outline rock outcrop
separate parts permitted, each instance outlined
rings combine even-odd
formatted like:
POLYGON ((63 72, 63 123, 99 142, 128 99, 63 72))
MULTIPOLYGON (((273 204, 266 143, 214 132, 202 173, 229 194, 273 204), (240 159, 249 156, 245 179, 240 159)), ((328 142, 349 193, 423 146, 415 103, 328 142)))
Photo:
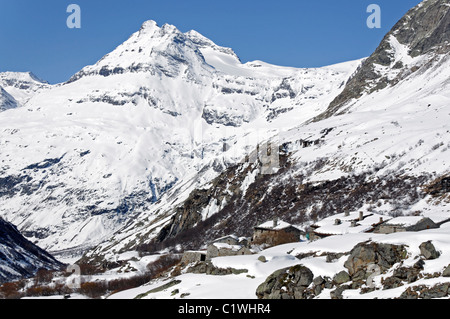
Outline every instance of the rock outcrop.
POLYGON ((347 269, 353 282, 365 282, 369 276, 373 274, 372 264, 380 270, 381 274, 391 268, 392 266, 406 258, 407 252, 404 246, 400 245, 384 244, 372 242, 367 242, 365 243, 360 243, 353 248, 348 259, 344 265, 347 269))
POLYGON ((434 245, 430 242, 432 241, 428 241, 421 244, 419 248, 420 248, 421 254, 426 260, 431 260, 439 258, 440 254, 436 249, 434 245))
POLYGON ((259 299, 305 299, 308 297, 307 288, 312 284, 314 277, 312 271, 308 268, 301 265, 297 265, 295 266, 282 269, 275 272, 267 278, 265 282, 260 285, 257 289, 256 294, 259 299))
POLYGON ((41 268, 51 270, 61 269, 63 265, 48 253, 32 243, 22 236, 15 226, 8 222, 7 222, 0 218, 0 284, 4 282, 11 281, 22 278, 32 277, 41 268))

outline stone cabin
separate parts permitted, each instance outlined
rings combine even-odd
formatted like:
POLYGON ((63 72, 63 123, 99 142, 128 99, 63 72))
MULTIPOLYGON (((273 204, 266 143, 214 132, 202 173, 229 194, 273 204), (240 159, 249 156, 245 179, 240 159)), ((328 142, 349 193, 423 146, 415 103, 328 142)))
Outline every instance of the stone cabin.
POLYGON ((265 243, 271 245, 275 244, 278 239, 283 236, 287 236, 296 239, 296 241, 300 241, 300 236, 305 235, 305 232, 295 226, 283 221, 279 220, 276 217, 273 221, 269 221, 255 227, 253 236, 251 240, 252 242, 265 243))
POLYGON ((182 257, 181 263, 186 265, 191 263, 202 262, 207 260, 207 251, 185 251, 182 257))
POLYGON ((252 250, 247 247, 248 243, 248 239, 244 237, 238 237, 234 235, 230 235, 217 239, 208 246, 207 251, 206 260, 210 260, 212 258, 224 256, 228 256, 247 255, 253 254, 252 250))
POLYGON ((421 216, 404 216, 400 217, 394 218, 378 226, 374 233, 388 234, 393 233, 411 231, 415 232, 430 229, 439 228, 439 225, 437 224, 429 218, 421 216))
POLYGON ((248 238, 244 237, 238 237, 235 235, 228 235, 223 237, 222 237, 215 240, 211 243, 220 243, 232 245, 240 245, 247 246, 248 244, 248 238))
POLYGON ((373 232, 382 224, 392 217, 372 213, 366 214, 362 211, 359 212, 347 212, 334 215, 324 219, 310 226, 308 233, 308 238, 312 241, 336 235, 342 235, 350 233, 369 233, 373 232))

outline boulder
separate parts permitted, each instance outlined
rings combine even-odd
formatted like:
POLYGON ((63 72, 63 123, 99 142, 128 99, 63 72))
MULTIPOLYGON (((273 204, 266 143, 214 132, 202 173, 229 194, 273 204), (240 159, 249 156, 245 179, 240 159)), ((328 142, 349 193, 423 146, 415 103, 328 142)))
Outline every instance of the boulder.
POLYGON ((421 285, 412 287, 408 287, 400 296, 399 299, 436 299, 445 298, 449 296, 450 290, 450 283, 441 283, 433 286, 429 287, 425 285, 421 285))
POLYGON ((345 271, 342 271, 340 272, 334 276, 333 280, 336 285, 340 285, 344 283, 349 282, 351 279, 349 274, 345 271))
POLYGON ((265 282, 260 285, 256 290, 256 294, 259 299, 306 299, 305 289, 313 282, 313 274, 310 269, 301 265, 297 265, 295 266, 281 269, 276 271, 267 278, 265 282))
POLYGON ((373 272, 368 271, 371 265, 377 265, 381 272, 385 272, 395 264, 401 261, 407 257, 407 251, 403 245, 384 244, 372 242, 366 242, 364 243, 360 243, 353 248, 347 261, 344 263, 344 267, 347 269, 350 276, 353 281, 359 281, 367 279, 373 272))
POLYGON ((431 260, 439 258, 440 254, 436 249, 434 245, 430 242, 432 241, 428 241, 423 243, 419 246, 421 254, 426 260, 431 260))
POLYGON ((438 284, 428 289, 424 289, 421 293, 421 298, 426 299, 434 299, 446 297, 448 296, 449 287, 449 283, 445 283, 441 284, 438 284))
POLYGON ((258 261, 265 263, 267 262, 267 258, 266 260, 265 256, 260 256, 259 258, 258 256, 258 261))
POLYGON ((450 277, 450 265, 447 266, 447 267, 443 272, 442 276, 445 277, 450 277))
POLYGON ((343 299, 343 292, 348 289, 351 289, 351 286, 347 285, 340 285, 334 290, 330 292, 330 295, 331 299, 343 299))
POLYGON ((325 283, 325 279, 321 276, 317 276, 319 277, 315 277, 313 280, 314 285, 317 286, 321 285, 325 283))
POLYGON ((409 287, 402 293, 398 299, 419 299, 419 293, 410 287, 409 287))

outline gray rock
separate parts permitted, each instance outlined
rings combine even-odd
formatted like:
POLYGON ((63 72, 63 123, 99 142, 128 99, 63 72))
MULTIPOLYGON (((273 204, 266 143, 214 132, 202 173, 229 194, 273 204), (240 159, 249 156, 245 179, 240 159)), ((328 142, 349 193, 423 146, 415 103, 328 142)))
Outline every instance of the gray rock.
POLYGON ((248 271, 247 269, 221 268, 217 268, 209 261, 205 262, 198 262, 192 266, 187 269, 187 273, 202 274, 212 275, 219 276, 223 276, 228 275, 235 274, 247 273, 248 271))
POLYGON ((450 265, 447 266, 447 267, 443 272, 442 276, 445 277, 450 277, 450 265))
POLYGON ((413 267, 419 270, 423 270, 424 268, 425 262, 421 259, 419 259, 414 265, 413 267))
POLYGON ((256 294, 259 299, 305 299, 305 295, 304 293, 306 289, 313 281, 313 274, 310 269, 301 265, 290 267, 278 270, 269 276, 264 283, 259 286, 256 291, 256 294))
POLYGON ((426 299, 433 299, 447 297, 448 295, 449 287, 449 283, 444 283, 446 284, 441 284, 435 285, 435 286, 428 289, 423 290, 421 293, 421 298, 426 299))
POLYGON ((351 279, 349 274, 345 271, 342 271, 340 272, 334 276, 333 281, 336 283, 334 284, 340 285, 344 283, 349 282, 351 279))
POLYGON ((423 243, 419 246, 421 253, 421 255, 427 260, 431 260, 439 258, 440 254, 436 249, 434 245, 430 242, 432 241, 428 241, 423 243))
POLYGON ((399 299, 419 299, 419 294, 410 287, 409 287, 400 295, 399 299))
POLYGON ((314 285, 316 286, 324 284, 325 282, 324 278, 321 276, 319 276, 313 279, 313 281, 314 285))
POLYGON ((261 262, 266 263, 267 261, 265 257, 266 256, 262 256, 258 257, 258 260, 261 262))
POLYGON ((374 264, 379 266, 381 271, 385 271, 392 267, 395 264, 406 258, 407 254, 406 250, 403 245, 381 244, 373 242, 366 243, 361 243, 355 246, 350 253, 350 255, 344 265, 352 279, 358 278, 359 280, 363 280, 366 276, 369 265, 374 264))
POLYGON ((323 290, 322 286, 320 285, 316 285, 314 288, 314 293, 316 296, 320 295, 320 294, 323 290))
POLYGON ((331 293, 330 291, 330 295, 331 299, 343 299, 343 292, 351 287, 347 285, 342 285, 340 286, 339 286, 334 290, 331 293))

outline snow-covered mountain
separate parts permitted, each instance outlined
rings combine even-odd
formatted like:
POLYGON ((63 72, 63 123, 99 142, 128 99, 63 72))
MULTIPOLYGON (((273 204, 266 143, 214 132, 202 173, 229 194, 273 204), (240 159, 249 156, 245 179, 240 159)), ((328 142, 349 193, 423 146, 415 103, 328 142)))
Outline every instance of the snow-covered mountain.
MULTIPOLYGON (((225 235, 250 236, 255 225, 278 217, 304 229, 335 214, 349 213, 391 217, 405 215, 428 217, 439 223, 448 220, 449 189, 444 182, 450 175, 447 158, 450 147, 450 110, 449 1, 426 0, 408 12, 385 37, 373 55, 364 59, 316 69, 299 69, 275 66, 259 61, 242 63, 232 49, 221 47, 195 31, 184 33, 170 25, 159 26, 153 21, 146 21, 140 30, 94 65, 83 68, 66 83, 50 87, 32 96, 24 106, 0 114, 1 171, 0 182, 1 214, 16 224, 23 233, 42 247, 60 255, 85 253, 81 261, 108 268, 132 268, 140 262, 141 254, 204 248, 214 239, 225 235)), ((346 249, 340 250, 332 245, 333 239, 311 243, 320 252, 348 253, 358 242, 372 240, 375 235, 342 236, 346 249)), ((309 246, 294 244, 288 254, 275 249, 269 253, 279 266, 290 266, 298 262, 292 252, 309 254, 309 246)), ((413 235, 377 236, 377 241, 408 244, 413 235)), ((259 279, 267 278, 274 269, 255 266, 257 258, 249 260, 259 279)), ((445 223, 442 229, 432 231, 435 241, 449 228, 445 223)), ((326 273, 341 270, 343 261, 335 267, 327 268, 326 273)), ((409 263, 418 256, 415 245, 409 263)))
POLYGON ((37 76, 30 72, 2 72, 0 75, 0 87, 3 87, 5 91, 9 94, 16 100, 18 105, 25 105, 30 98, 38 93, 43 90, 47 89, 52 86, 47 82, 38 78, 37 76))
MULTIPOLYGON (((447 157, 450 146, 448 118, 450 61, 447 43, 448 38, 437 36, 433 44, 427 39, 430 49, 420 51, 414 50, 421 39, 448 25, 445 21, 449 7, 441 2, 428 0, 411 10, 388 34, 373 55, 363 61, 347 81, 323 100, 327 104, 316 109, 318 113, 307 111, 318 106, 317 100, 300 102, 301 108, 290 105, 289 85, 294 78, 304 83, 299 73, 282 84, 284 95, 280 105, 293 109, 286 113, 286 117, 275 119, 272 123, 286 123, 283 129, 276 125, 268 127, 279 129, 276 138, 270 141, 272 145, 279 145, 280 155, 279 169, 269 174, 261 174, 261 162, 249 163, 234 162, 214 178, 195 188, 186 183, 179 183, 154 205, 155 209, 141 214, 139 221, 126 226, 116 236, 89 252, 86 256, 109 256, 114 260, 117 256, 110 254, 112 250, 119 252, 137 248, 142 243, 149 250, 180 245, 184 248, 197 249, 214 239, 232 232, 239 236, 250 236, 254 225, 264 220, 270 220, 277 216, 295 224, 307 226, 322 218, 346 211, 365 211, 391 215, 419 213, 425 215, 437 211, 439 215, 446 210, 444 203, 425 190, 449 174, 447 157), (296 114, 307 115, 307 119, 289 122, 296 114), (432 22, 425 24, 420 22, 424 15, 432 22), (382 54, 389 57, 389 62, 380 62, 382 54)), ((255 64, 240 65, 238 60, 231 54, 231 65, 247 68, 255 64)), ((217 69, 238 72, 233 68, 226 68, 217 62, 217 69)), ((211 59, 210 61, 225 61, 225 58, 211 59)), ((217 54, 218 50, 209 49, 217 54)))
POLYGON ((61 269, 63 265, 52 256, 37 246, 30 242, 22 236, 16 227, 0 218, 0 284, 9 281, 34 276, 37 270, 41 268, 52 270, 57 270, 61 269))
POLYGON ((22 108, 2 114, 0 121, 2 127, 0 184, 2 189, 2 214, 17 225, 24 234, 44 248, 56 251, 71 249, 80 250, 108 239, 120 228, 132 221, 137 221, 140 214, 151 212, 156 220, 172 214, 168 206, 164 214, 158 214, 158 202, 170 189, 172 195, 177 192, 186 191, 178 200, 183 201, 193 189, 214 177, 227 166, 240 161, 247 152, 255 147, 257 140, 267 138, 277 130, 293 127, 324 111, 328 105, 361 61, 357 61, 316 69, 298 69, 274 66, 259 61, 242 64, 232 50, 218 46, 195 31, 183 33, 171 25, 158 26, 154 21, 146 21, 138 32, 94 65, 85 67, 66 83, 49 87, 32 96, 22 108))
MULTIPOLYGON (((154 280, 147 285, 112 296, 112 298, 254 298, 258 297, 347 298, 443 298, 449 296, 449 261, 448 249, 450 175, 448 161, 450 146, 450 81, 449 31, 450 1, 426 0, 408 12, 385 37, 373 55, 365 59, 323 113, 281 133, 278 139, 270 140, 280 146, 280 166, 274 174, 261 174, 261 162, 236 164, 229 167, 216 178, 191 192, 187 200, 180 203, 174 200, 175 214, 153 226, 133 224, 126 227, 112 239, 86 254, 84 261, 92 261, 100 256, 126 269, 124 256, 137 248, 142 252, 161 252, 191 249, 205 249, 213 240, 225 235, 251 236, 254 226, 277 217, 306 229, 314 224, 323 229, 325 239, 277 246, 249 256, 216 257, 205 267, 176 269, 168 279, 154 280), (406 216, 395 220, 407 221, 428 218, 438 224, 438 228, 389 234, 374 234, 367 229, 372 223, 353 227, 348 223, 341 224, 335 220, 344 216, 358 216, 359 212, 366 217, 387 220, 397 216, 406 216), (211 275, 229 269, 236 271, 235 275, 221 276, 211 275), (286 285, 278 291, 272 290, 278 279, 286 285), (370 276, 369 265, 378 267, 379 273, 370 276), (300 263, 307 276, 300 275, 300 263), (373 287, 369 287, 369 278, 373 278, 373 287), (163 284, 171 286, 162 290, 163 284)), ((139 263, 135 255, 128 262, 128 267, 139 263)), ((169 196, 162 209, 171 203, 169 196)))

